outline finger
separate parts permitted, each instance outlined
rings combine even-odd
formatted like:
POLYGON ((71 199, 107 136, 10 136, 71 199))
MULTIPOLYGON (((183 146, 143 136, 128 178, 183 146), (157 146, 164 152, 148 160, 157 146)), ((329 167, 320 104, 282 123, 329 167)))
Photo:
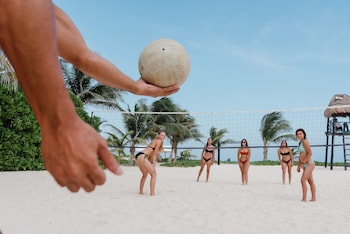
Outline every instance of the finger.
POLYGON ((55 181, 56 179, 57 185, 58 183, 61 187, 65 187, 65 184, 63 180, 59 178, 55 178, 54 176, 55 181))
POLYGON ((97 179, 95 178, 91 178, 93 177, 89 175, 85 175, 81 174, 80 176, 76 177, 70 177, 70 180, 66 186, 72 192, 78 192, 82 187, 86 192, 90 192, 94 190, 96 186, 95 182, 93 181, 97 179))
POLYGON ((108 149, 106 144, 102 144, 99 148, 98 153, 99 156, 106 168, 113 173, 117 175, 121 175, 123 172, 120 166, 117 162, 113 155, 112 155, 108 149))
POLYGON ((92 171, 91 169, 87 177, 89 183, 87 183, 84 185, 84 189, 87 191, 88 190, 93 191, 90 189, 94 189, 95 188, 91 188, 91 185, 95 186, 96 185, 100 185, 104 184, 106 180, 106 176, 104 171, 103 170, 103 169, 98 166, 94 169, 92 171))
POLYGON ((85 180, 84 180, 82 184, 82 188, 87 192, 91 192, 94 191, 95 188, 97 184, 95 182, 93 176, 87 175, 85 180))
POLYGON ((72 192, 78 192, 80 188, 81 187, 73 183, 72 183, 68 185, 67 184, 67 188, 72 192))
POLYGON ((49 163, 48 165, 46 162, 45 167, 47 170, 52 176, 55 180, 57 184, 61 186, 61 187, 65 187, 67 183, 66 182, 66 181, 62 175, 64 175, 64 174, 61 169, 60 171, 58 167, 56 167, 56 170, 52 169, 49 163))
POLYGON ((176 92, 179 91, 180 87, 179 85, 173 85, 171 86, 163 89, 164 96, 165 95, 167 96, 176 92))

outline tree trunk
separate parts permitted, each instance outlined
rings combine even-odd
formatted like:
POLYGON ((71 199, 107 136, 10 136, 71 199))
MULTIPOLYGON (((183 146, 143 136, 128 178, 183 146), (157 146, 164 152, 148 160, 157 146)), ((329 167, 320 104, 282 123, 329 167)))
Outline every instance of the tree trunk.
POLYGON ((169 157, 167 161, 168 162, 172 162, 173 149, 172 151, 171 149, 169 157))
POLYGON ((162 162, 162 158, 160 154, 158 154, 157 157, 157 162, 162 162))
POLYGON ((135 147, 132 145, 130 149, 130 154, 131 152, 129 161, 128 165, 130 166, 133 166, 134 165, 134 161, 135 147))
POLYGON ((267 160, 267 156, 268 150, 266 145, 264 145, 263 152, 263 160, 266 161, 267 160))
POLYGON ((174 160, 176 163, 177 159, 177 146, 176 148, 177 145, 174 141, 172 144, 172 152, 174 152, 174 160))

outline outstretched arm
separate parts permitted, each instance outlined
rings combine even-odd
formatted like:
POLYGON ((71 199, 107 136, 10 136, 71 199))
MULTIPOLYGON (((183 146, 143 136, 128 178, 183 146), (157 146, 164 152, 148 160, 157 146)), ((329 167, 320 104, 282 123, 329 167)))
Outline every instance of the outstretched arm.
POLYGON ((135 81, 133 80, 121 71, 114 65, 106 59, 91 51, 87 46, 81 34, 69 17, 59 8, 55 5, 55 15, 57 28, 59 53, 64 59, 73 64, 80 70, 92 77, 93 77, 106 85, 116 88, 125 90, 138 95, 152 96, 154 97, 171 95, 179 90, 179 85, 174 85, 166 88, 162 88, 148 84, 142 79, 135 81))
POLYGON ((105 173, 98 165, 98 156, 102 159, 107 168, 116 174, 121 174, 119 166, 110 152, 104 139, 92 128, 81 120, 76 113, 75 108, 65 87, 59 64, 55 26, 54 9, 51 1, 45 0, 26 1, 22 0, 0 0, 1 13, 0 18, 0 45, 14 68, 29 103, 41 127, 42 139, 42 152, 45 165, 47 169, 61 186, 67 186, 69 190, 75 192, 82 188, 88 191, 94 190, 95 186, 105 183, 105 173))

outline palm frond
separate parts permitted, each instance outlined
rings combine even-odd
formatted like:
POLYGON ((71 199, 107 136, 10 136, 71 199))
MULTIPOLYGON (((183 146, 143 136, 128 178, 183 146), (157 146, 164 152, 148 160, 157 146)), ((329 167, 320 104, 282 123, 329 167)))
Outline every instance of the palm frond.
POLYGON ((15 91, 19 90, 18 89, 18 80, 17 78, 14 70, 8 59, 1 48, 0 49, 0 84, 4 85, 6 87, 15 91))

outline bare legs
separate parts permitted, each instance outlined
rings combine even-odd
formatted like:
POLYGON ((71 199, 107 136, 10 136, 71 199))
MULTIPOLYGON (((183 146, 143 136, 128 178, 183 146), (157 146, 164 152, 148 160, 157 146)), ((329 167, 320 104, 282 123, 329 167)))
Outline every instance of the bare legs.
POLYGON ((284 185, 285 183, 286 169, 286 165, 283 161, 282 164, 282 181, 284 185))
POLYGON ((151 164, 149 160, 144 158, 144 156, 139 156, 136 161, 139 168, 142 174, 141 180, 140 181, 139 194, 144 194, 144 191, 143 191, 146 179, 149 173, 151 175, 150 186, 150 194, 151 196, 155 195, 156 176, 156 172, 155 167, 151 164))
POLYGON ((242 185, 247 185, 248 183, 248 175, 249 163, 244 163, 246 164, 240 163, 239 164, 239 165, 241 172, 242 185))
POLYGON ((289 184, 291 184, 292 174, 292 163, 291 161, 288 165, 288 176, 289 184))
POLYGON ((303 173, 301 178, 302 192, 302 200, 300 201, 306 202, 307 190, 307 186, 306 182, 308 182, 310 186, 311 192, 312 197, 310 201, 316 201, 316 189, 312 173, 315 167, 316 166, 312 163, 310 163, 307 168, 304 168, 303 173))
POLYGON ((282 163, 282 180, 283 184, 285 184, 286 172, 288 167, 288 178, 289 184, 291 184, 292 172, 292 165, 290 161, 288 164, 288 165, 283 162, 282 163))
POLYGON ((211 162, 205 162, 202 158, 200 168, 197 178, 197 182, 198 182, 200 177, 205 165, 207 165, 206 176, 206 182, 208 182, 210 172, 211 162))

